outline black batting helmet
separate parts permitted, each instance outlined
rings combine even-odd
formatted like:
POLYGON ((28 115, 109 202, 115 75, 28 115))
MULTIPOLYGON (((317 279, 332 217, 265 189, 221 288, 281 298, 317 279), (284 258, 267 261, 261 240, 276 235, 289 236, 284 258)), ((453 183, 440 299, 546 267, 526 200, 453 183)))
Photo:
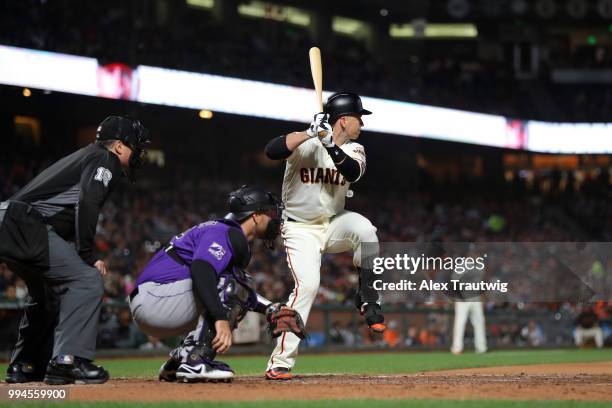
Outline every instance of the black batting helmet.
POLYGON ((245 185, 240 188, 230 193, 228 202, 230 211, 224 218, 240 222, 257 212, 263 212, 271 210, 275 210, 280 220, 282 213, 282 204, 274 194, 259 187, 245 185))
POLYGON ((330 96, 327 100, 324 106, 324 113, 329 114, 329 123, 334 124, 342 115, 368 115, 372 113, 362 107, 362 103, 361 99, 357 94, 345 92, 338 92, 330 96))

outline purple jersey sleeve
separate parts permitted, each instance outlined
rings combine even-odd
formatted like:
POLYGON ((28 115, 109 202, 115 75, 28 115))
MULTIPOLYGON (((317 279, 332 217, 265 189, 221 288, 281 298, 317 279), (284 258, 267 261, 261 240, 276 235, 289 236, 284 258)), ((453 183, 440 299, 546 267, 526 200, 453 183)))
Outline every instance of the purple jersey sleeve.
POLYGON ((232 250, 228 240, 228 234, 227 236, 228 226, 223 226, 226 228, 221 228, 209 229, 206 234, 202 234, 193 255, 193 261, 200 260, 208 262, 215 270, 218 276, 222 274, 224 270, 228 269, 229 264, 233 257, 232 250))

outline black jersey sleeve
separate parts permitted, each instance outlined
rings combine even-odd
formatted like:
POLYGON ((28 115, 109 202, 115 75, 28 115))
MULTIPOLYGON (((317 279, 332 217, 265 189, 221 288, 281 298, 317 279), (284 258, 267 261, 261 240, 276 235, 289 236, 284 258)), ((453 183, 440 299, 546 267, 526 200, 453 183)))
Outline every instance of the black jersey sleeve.
POLYGON ((109 151, 96 152, 96 153, 85 159, 80 181, 80 194, 75 210, 75 240, 78 253, 87 264, 92 265, 96 262, 94 254, 94 238, 99 215, 102 206, 110 193, 122 176, 122 171, 119 158, 109 151))
POLYGON ((250 261, 250 250, 248 242, 244 234, 239 230, 235 227, 228 228, 228 239, 231 246, 233 257, 232 261, 234 266, 241 268, 246 268, 250 261))
POLYGON ((192 264, 190 270, 193 284, 194 294, 200 301, 208 313, 215 321, 220 320, 228 320, 227 312, 220 300, 217 290, 218 278, 216 271, 210 263, 202 260, 195 260, 192 264))

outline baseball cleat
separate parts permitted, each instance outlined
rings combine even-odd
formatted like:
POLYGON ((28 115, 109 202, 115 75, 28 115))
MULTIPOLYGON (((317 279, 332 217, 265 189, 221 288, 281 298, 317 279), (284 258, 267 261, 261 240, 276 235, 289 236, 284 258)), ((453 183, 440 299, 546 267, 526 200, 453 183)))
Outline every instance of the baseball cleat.
POLYGON ((65 356, 59 359, 53 359, 49 362, 44 380, 45 384, 54 385, 79 384, 101 384, 107 382, 109 378, 109 373, 102 367, 93 364, 88 360, 77 357, 65 356))
POLYGON ((377 333, 383 333, 386 329, 386 325, 383 323, 376 323, 369 326, 370 330, 377 333))
POLYGON ((361 314, 365 316, 366 323, 373 332, 380 333, 384 332, 386 330, 386 326, 384 323, 384 316, 381 308, 379 304, 375 303, 365 303, 360 307, 361 314))
POLYGON ((180 365, 180 362, 170 357, 160 368, 158 377, 159 381, 173 382, 177 381, 177 376, 176 378, 177 371, 180 365))
POLYGON ((292 378, 291 370, 290 368, 280 367, 276 367, 268 370, 265 374, 267 380, 279 380, 284 381, 293 379, 292 378))
POLYGON ((205 359, 202 358, 194 362, 180 364, 176 374, 177 381, 186 383, 195 382, 230 382, 234 376, 234 372, 228 365, 223 362, 205 359))
POLYGON ((45 375, 44 371, 41 372, 36 370, 33 364, 25 362, 16 362, 9 365, 7 369, 5 380, 8 383, 18 383, 39 382, 43 381, 45 375))

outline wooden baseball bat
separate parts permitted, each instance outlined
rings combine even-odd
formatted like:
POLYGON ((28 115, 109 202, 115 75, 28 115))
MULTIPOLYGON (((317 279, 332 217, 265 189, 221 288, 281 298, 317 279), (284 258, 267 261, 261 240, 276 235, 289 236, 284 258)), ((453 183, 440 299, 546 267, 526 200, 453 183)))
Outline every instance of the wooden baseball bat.
POLYGON ((309 51, 310 66, 313 80, 314 87, 316 92, 317 104, 318 111, 321 112, 323 111, 322 91, 322 84, 323 80, 322 73, 322 66, 320 49, 317 47, 312 47, 309 51))

